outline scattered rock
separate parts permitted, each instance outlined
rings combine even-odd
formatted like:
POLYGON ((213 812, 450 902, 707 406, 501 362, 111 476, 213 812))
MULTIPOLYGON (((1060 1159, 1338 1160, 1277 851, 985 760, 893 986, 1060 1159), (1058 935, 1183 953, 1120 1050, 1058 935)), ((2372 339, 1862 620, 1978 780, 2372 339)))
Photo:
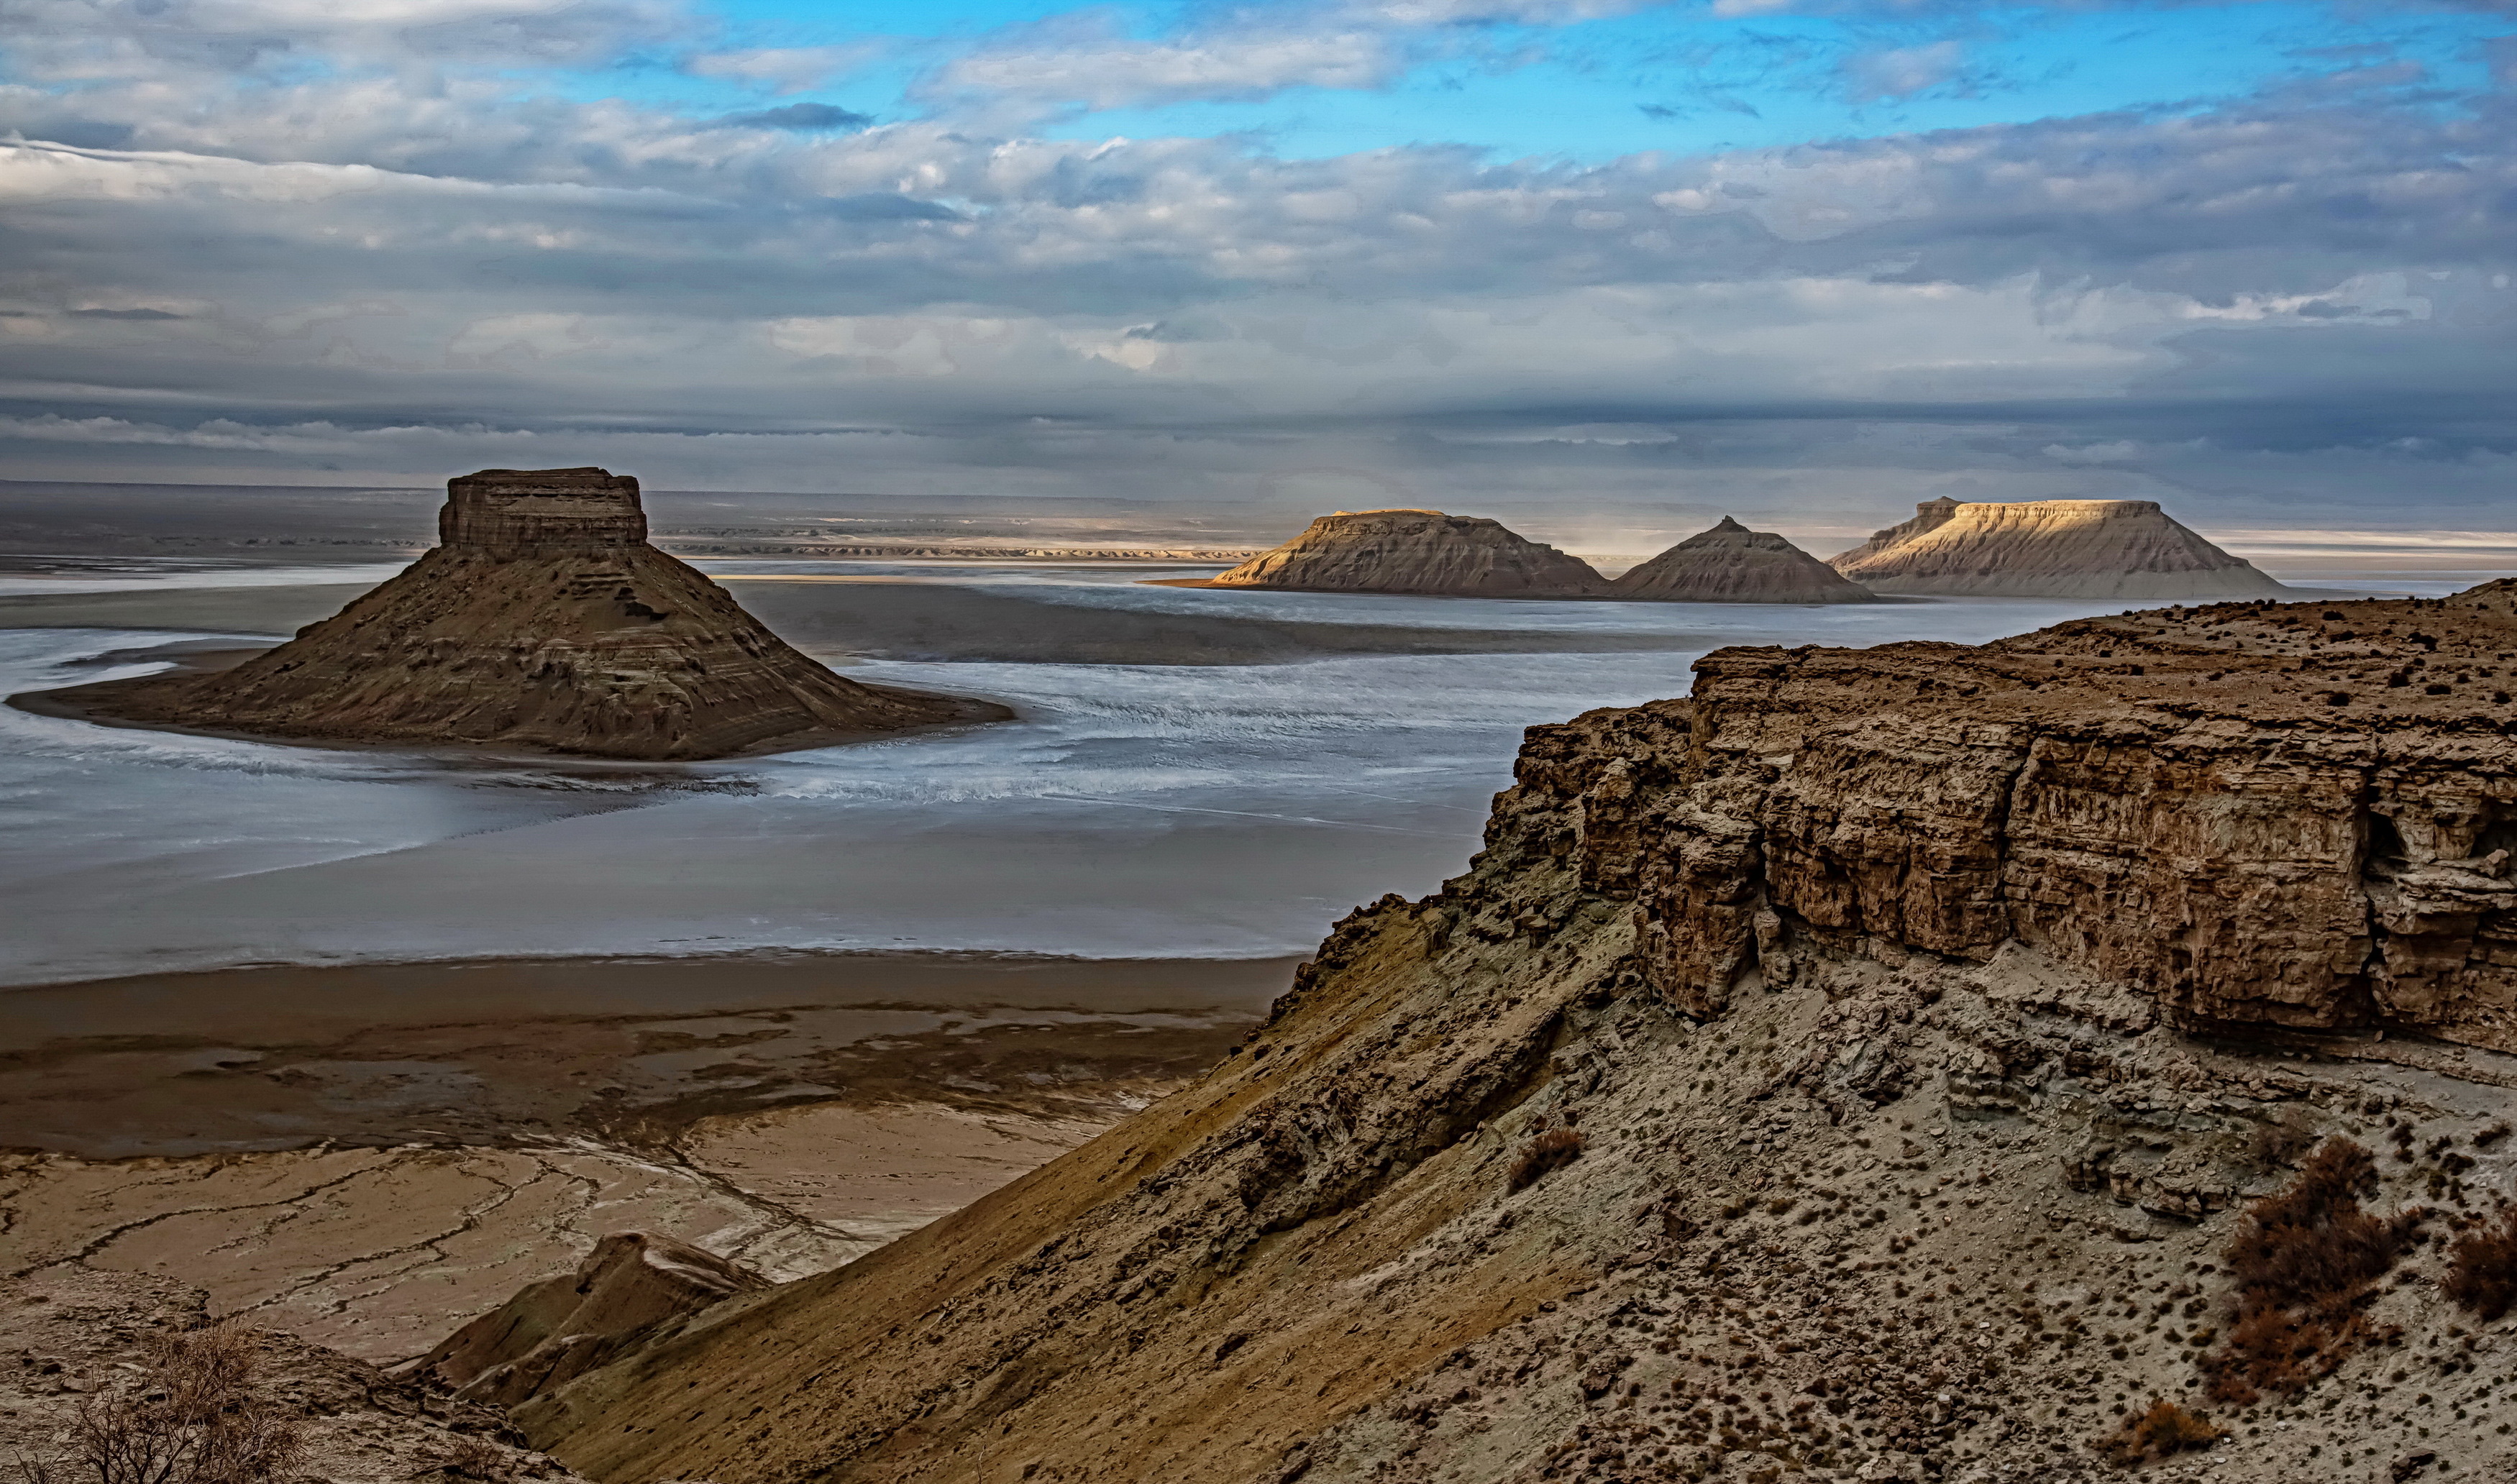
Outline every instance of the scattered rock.
MULTIPOLYGON (((398 1484, 415 1477, 576 1484, 576 1475, 529 1447, 500 1411, 448 1398, 428 1387, 282 1333, 234 1323, 211 1332, 235 1357, 223 1370, 235 1387, 227 1411, 249 1415, 267 1454, 277 1440, 294 1445, 298 1458, 289 1477, 352 1484, 398 1484)), ((29 1484, 46 1477, 67 1484, 99 1476, 83 1454, 80 1412, 109 1419, 114 1409, 161 1395, 169 1338, 201 1336, 207 1323, 203 1294, 168 1280, 63 1263, 0 1282, 0 1447, 29 1484)), ((183 1460, 159 1453, 156 1472, 107 1477, 183 1479, 183 1460)), ((238 1466, 233 1481, 252 1478, 252 1469, 238 1466)), ((226 1465, 239 1465, 233 1449, 223 1452, 226 1465)))

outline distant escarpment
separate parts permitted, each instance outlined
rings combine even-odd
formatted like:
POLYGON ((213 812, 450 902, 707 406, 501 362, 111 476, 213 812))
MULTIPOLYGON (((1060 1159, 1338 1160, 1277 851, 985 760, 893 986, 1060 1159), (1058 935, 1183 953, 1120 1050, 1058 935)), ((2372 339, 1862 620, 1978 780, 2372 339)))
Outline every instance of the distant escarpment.
POLYGON ((212 674, 178 672, 12 698, 21 706, 104 720, 324 742, 465 743, 627 759, 678 760, 794 748, 941 724, 1003 719, 1012 713, 997 704, 859 684, 836 675, 767 631, 707 576, 648 545, 636 480, 593 467, 535 471, 489 470, 451 480, 440 522, 442 543, 403 572, 284 644, 212 674))
POLYGON ((1337 513, 1316 519, 1297 537, 1198 586, 1501 598, 1581 598, 1602 596, 1607 585, 1590 566, 1550 546, 1527 540, 1491 519, 1453 516, 1430 510, 1396 509, 1337 513))
POLYGON ((1944 498, 1920 503, 1914 519, 1878 531, 1862 545, 1829 560, 1834 570, 1877 593, 1993 597, 2172 599, 2251 597, 2288 591, 2266 574, 2165 515, 2155 501, 2124 499, 1967 502, 1944 498))
POLYGON ((1421 902, 1388 897, 1341 922, 1260 1031, 1202 1081, 965 1209, 834 1272, 720 1304, 516 1410, 534 1439, 604 1481, 2090 1481, 2192 1452, 2222 1481, 2496 1478, 2517 1455, 2509 1231, 2517 1231, 2517 583, 2440 602, 2239 603, 2078 621, 1994 644, 1722 650, 1702 660, 1694 695, 1533 729, 1471 870, 1421 902))
POLYGON ((1821 604, 1874 602, 1875 595, 1773 532, 1751 531, 1727 516, 1720 523, 1623 573, 1608 586, 1611 596, 1646 601, 1821 604))

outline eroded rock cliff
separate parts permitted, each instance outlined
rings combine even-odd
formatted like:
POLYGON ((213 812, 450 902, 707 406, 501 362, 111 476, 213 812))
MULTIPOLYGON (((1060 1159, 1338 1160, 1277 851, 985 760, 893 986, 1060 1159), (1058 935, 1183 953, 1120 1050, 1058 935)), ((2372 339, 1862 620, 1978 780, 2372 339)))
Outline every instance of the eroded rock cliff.
POLYGON ((115 721, 329 742, 463 743, 633 759, 692 759, 798 747, 954 722, 1003 719, 1012 713, 998 704, 861 684, 838 676, 771 634, 705 575, 649 545, 635 479, 580 468, 537 471, 490 470, 451 480, 440 523, 442 543, 405 571, 282 645, 209 675, 184 671, 13 698, 18 704, 115 721))
POLYGON ((1772 603, 1848 603, 1876 601, 1874 595, 1775 533, 1750 530, 1727 516, 1720 523, 1621 574, 1608 585, 1612 597, 1653 601, 1772 603))
POLYGON ((573 1272, 529 1286, 496 1310, 477 1318, 409 1366, 410 1375, 444 1387, 460 1399, 507 1407, 553 1389, 635 1347, 663 1326, 691 1316, 728 1298, 768 1287, 765 1280, 738 1263, 679 1241, 643 1232, 623 1232, 605 1237, 573 1272))
POLYGON ((956 1215, 834 1272, 736 1303, 520 1411, 526 1428, 603 1480, 2088 1480, 2198 1448, 2218 1480, 2478 1478, 2515 1459, 2517 1319, 2458 1309, 2440 1286, 2517 1193, 2505 832, 2517 826, 2516 588, 2443 603, 2235 604, 2086 621, 1988 646, 1721 651, 1703 661, 1695 696, 1534 729, 1472 869, 1421 903, 1389 897, 1342 922, 1253 1039, 1200 1082, 956 1215))
POLYGON ((2053 500, 2011 502, 1961 502, 1945 497, 1918 504, 1916 518, 1879 531, 1862 545, 1829 560, 1835 571, 1877 593, 1993 597, 2117 598, 2148 600, 2245 597, 2283 593, 2280 583, 2168 517, 2154 500, 2053 500))
POLYGON ((1574 598, 1601 596, 1607 585, 1590 566, 1550 546, 1527 540, 1491 519, 1452 516, 1437 511, 1397 509, 1338 513, 1318 518, 1299 536, 1203 584, 1209 586, 1507 598, 1574 598))

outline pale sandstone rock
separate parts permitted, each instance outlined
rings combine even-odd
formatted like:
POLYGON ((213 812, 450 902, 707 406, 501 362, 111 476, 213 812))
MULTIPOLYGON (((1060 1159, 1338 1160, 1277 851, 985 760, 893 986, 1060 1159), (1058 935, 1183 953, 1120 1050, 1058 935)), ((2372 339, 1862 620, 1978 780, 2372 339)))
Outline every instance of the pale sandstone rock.
POLYGON ((1774 532, 1751 531, 1727 516, 1720 523, 1621 574, 1608 585, 1612 596, 1637 600, 1743 603, 1848 603, 1875 601, 1874 595, 1774 532))
POLYGON ((1301 535, 1212 579, 1206 586, 1505 598, 1574 598, 1601 596, 1607 585, 1588 565, 1550 546, 1527 540, 1490 519, 1453 516, 1436 511, 1396 509, 1334 514, 1317 518, 1301 535))
POLYGON ((1913 520, 1877 531, 1866 543, 1829 560, 1832 569, 1876 593, 1993 597, 2121 598, 2154 600, 2269 595, 2286 591, 2273 579, 2165 515, 2156 502, 2144 500, 2054 500, 2012 502, 1961 502, 1945 497, 1921 503, 1913 520))
POLYGON ((280 646, 208 676, 181 672, 43 693, 34 702, 105 719, 327 742, 460 743, 633 759, 692 759, 793 748, 955 722, 1003 719, 1012 713, 997 704, 861 684, 836 675, 771 634, 703 573, 648 545, 636 480, 589 468, 535 471, 491 470, 449 481, 439 545, 404 572, 280 646))

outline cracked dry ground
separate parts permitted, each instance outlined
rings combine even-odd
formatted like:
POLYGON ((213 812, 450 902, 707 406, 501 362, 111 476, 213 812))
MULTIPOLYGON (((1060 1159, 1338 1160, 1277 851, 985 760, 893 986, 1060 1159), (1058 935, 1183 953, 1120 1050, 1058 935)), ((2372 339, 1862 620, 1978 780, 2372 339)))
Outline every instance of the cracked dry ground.
POLYGON ((1250 1022, 1247 1010, 890 1005, 744 1007, 726 1013, 376 1028, 295 1046, 237 1034, 46 1042, 0 1059, 0 1101, 19 1150, 0 1155, 0 1279, 74 1269, 168 1279, 205 1291, 212 1315, 235 1315, 378 1364, 417 1354, 526 1285, 569 1270, 607 1234, 638 1229, 689 1242, 783 1281, 832 1268, 951 1210, 1076 1145, 1213 1060, 1250 1022))

